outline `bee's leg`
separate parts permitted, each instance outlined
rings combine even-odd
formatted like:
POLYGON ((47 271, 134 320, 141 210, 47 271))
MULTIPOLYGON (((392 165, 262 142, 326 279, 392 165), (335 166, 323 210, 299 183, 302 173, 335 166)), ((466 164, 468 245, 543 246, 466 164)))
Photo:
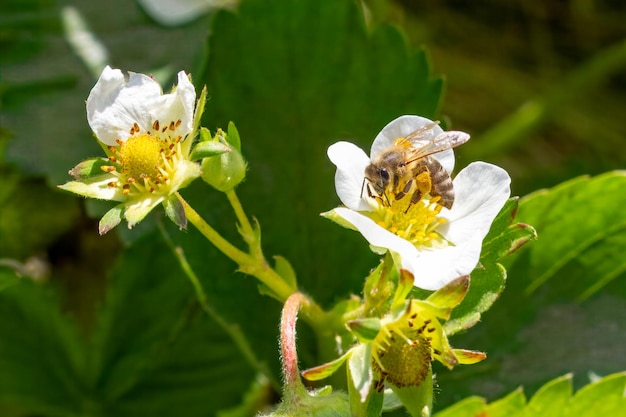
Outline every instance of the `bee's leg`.
POLYGON ((410 190, 413 184, 413 179, 410 179, 405 185, 402 191, 399 192, 395 194, 395 200, 398 200, 403 198, 410 190))
POLYGON ((423 170, 420 174, 415 177, 416 188, 413 194, 412 194, 410 203, 405 212, 407 212, 410 208, 412 206, 418 202, 423 198, 425 194, 430 193, 432 185, 430 177, 428 170, 423 170))

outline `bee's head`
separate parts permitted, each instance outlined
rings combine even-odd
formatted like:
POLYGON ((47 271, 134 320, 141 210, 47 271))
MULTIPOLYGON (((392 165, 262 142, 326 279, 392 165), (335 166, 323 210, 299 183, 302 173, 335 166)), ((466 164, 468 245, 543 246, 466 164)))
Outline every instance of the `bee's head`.
POLYGON ((372 164, 367 166, 365 173, 365 177, 373 186, 376 191, 380 194, 384 193, 385 190, 390 181, 390 174, 386 168, 372 164))

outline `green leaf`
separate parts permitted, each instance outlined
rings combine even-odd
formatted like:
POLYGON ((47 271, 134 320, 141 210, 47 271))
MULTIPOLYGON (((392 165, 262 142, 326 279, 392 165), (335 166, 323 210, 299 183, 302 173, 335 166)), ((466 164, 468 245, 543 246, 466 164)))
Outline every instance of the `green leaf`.
POLYGON ((626 195, 623 191, 626 186, 626 172, 611 172, 593 178, 581 177, 568 181, 549 190, 541 190, 526 197, 521 201, 518 219, 535 227, 540 237, 536 242, 519 251, 512 262, 507 262, 516 275, 525 278, 526 293, 531 293, 550 281, 555 280, 551 287, 555 297, 568 299, 574 297, 581 299, 587 298, 612 281, 626 272, 626 258, 622 255, 625 241, 626 218, 623 214, 623 208, 626 203, 626 195))
POLYGON ((523 414, 528 417, 539 416, 558 416, 566 407, 569 401, 573 391, 572 384, 572 375, 567 375, 557 378, 547 383, 539 389, 531 399, 525 409, 523 414))
POLYGON ((239 402, 254 376, 254 372, 227 334, 197 306, 192 295, 192 285, 181 271, 177 261, 167 246, 157 236, 151 235, 136 242, 134 246, 123 255, 114 272, 110 288, 99 316, 98 326, 91 345, 92 363, 88 378, 94 381, 99 400, 97 405, 109 415, 126 416, 143 414, 160 415, 195 416, 214 413, 222 408, 231 407, 239 402))
POLYGON ((626 407, 626 395, 624 394, 626 386, 626 373, 623 372, 607 376, 582 388, 572 397, 571 374, 550 381, 537 391, 528 403, 521 389, 516 390, 502 399, 486 404, 484 399, 476 397, 469 398, 447 408, 435 414, 434 417, 463 417, 478 416, 501 417, 561 417, 574 416, 581 417, 614 416, 622 415, 626 407))
MULTIPOLYGON (((535 193, 522 199, 516 220, 536 227, 539 238, 501 261, 507 268, 507 288, 500 298, 482 318, 482 324, 471 331, 457 336, 451 341, 454 346, 483 350, 489 353, 487 360, 477 365, 455 369, 456 375, 439 374, 440 386, 450 386, 439 395, 440 403, 450 404, 452 393, 498 395, 521 384, 533 390, 539 388, 541 381, 564 372, 574 372, 574 386, 579 387, 584 383, 582 375, 590 370, 604 374, 626 369, 626 361, 622 359, 625 326, 620 319, 626 312, 626 297, 623 265, 623 249, 626 245, 623 230, 624 217, 622 213, 624 176, 620 171, 591 178, 585 177, 572 180, 548 190, 535 193), (544 273, 552 268, 551 276, 530 294, 529 289, 544 273), (583 346, 581 340, 594 341, 583 346), (499 384, 494 393, 494 380, 499 384)), ((474 274, 470 287, 470 296, 474 285, 487 284, 474 274)), ((491 289, 491 295, 497 298, 497 291, 491 289)))
POLYGON ((434 417, 478 417, 486 405, 486 400, 479 397, 469 397, 454 404, 441 411, 434 414, 434 417))
MULTIPOLYGON (((191 294, 191 284, 186 280, 169 248, 157 237, 151 235, 137 241, 124 255, 113 272, 108 293, 88 341, 77 337, 75 326, 61 312, 61 303, 51 285, 37 285, 26 278, 0 292, 0 406, 17 406, 26 413, 55 416, 92 415, 112 416, 161 415, 194 416, 216 413, 221 408, 231 407, 240 402, 241 396, 254 377, 254 371, 225 331, 199 309, 191 294)), ((11 272, 0 268, 0 283, 16 278, 11 272)))
POLYGON ((626 410, 626 373, 622 372, 608 376, 600 380, 590 384, 577 392, 570 403, 565 415, 592 416, 603 416, 618 415, 626 410))
POLYGON ((341 296, 360 291, 363 278, 376 258, 363 243, 361 238, 317 217, 317 213, 328 211, 339 204, 334 189, 334 170, 326 155, 327 146, 339 140, 351 140, 368 151, 374 136, 389 122, 402 114, 417 114, 434 119, 439 105, 443 81, 431 76, 428 59, 424 50, 409 49, 404 34, 394 27, 383 24, 368 32, 358 4, 351 0, 324 1, 304 0, 287 2, 280 0, 251 0, 242 2, 236 13, 220 12, 214 17, 211 37, 208 44, 209 58, 198 80, 206 84, 211 98, 206 104, 205 125, 211 127, 226 126, 231 119, 237 126, 249 166, 246 183, 239 187, 238 193, 247 211, 257 216, 265 228, 264 246, 278 251, 293 262, 302 288, 325 306, 341 296), (350 270, 345 269, 346 259, 350 259, 350 270))
MULTIPOLYGON (((19 283, 6 288, 0 292, 0 369, 0 403, 18 405, 22 410, 38 414, 54 416, 80 414, 81 397, 87 398, 86 388, 78 377, 85 364, 85 352, 82 347, 74 326, 60 311, 60 305, 57 292, 50 286, 37 284, 27 279, 21 279, 19 283)), ((3 280, 10 278, 12 274, 0 269, 0 274, 3 280)))
POLYGON ((522 410, 526 404, 526 398, 521 388, 512 392, 503 398, 495 401, 487 405, 484 412, 488 417, 509 417, 522 410))

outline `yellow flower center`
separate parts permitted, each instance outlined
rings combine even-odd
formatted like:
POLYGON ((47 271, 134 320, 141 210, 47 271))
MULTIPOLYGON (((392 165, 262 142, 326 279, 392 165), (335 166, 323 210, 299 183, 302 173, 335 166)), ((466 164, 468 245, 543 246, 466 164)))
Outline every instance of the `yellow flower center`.
POLYGON ((130 136, 124 141, 118 140, 119 146, 109 146, 110 155, 109 159, 113 164, 101 168, 107 172, 113 173, 119 180, 109 183, 109 187, 121 187, 123 194, 164 192, 167 188, 170 180, 174 175, 179 161, 185 157, 181 144, 182 136, 178 132, 181 121, 172 121, 168 124, 162 125, 157 119, 153 124, 152 129, 147 132, 140 132, 140 128, 136 122, 130 129, 130 136))
POLYGON ((448 242, 436 231, 437 227, 446 222, 446 219, 437 217, 441 210, 442 206, 436 203, 440 197, 430 198, 424 198, 416 203, 412 204, 409 196, 396 200, 390 196, 389 204, 382 205, 375 211, 369 213, 369 215, 377 224, 391 232, 419 247, 438 247, 447 246, 448 242))
POLYGON ((161 140, 149 134, 139 134, 141 135, 132 136, 120 146, 118 154, 121 167, 121 173, 127 178, 146 178, 153 182, 162 176, 158 169, 161 162, 161 157, 162 147, 161 140))

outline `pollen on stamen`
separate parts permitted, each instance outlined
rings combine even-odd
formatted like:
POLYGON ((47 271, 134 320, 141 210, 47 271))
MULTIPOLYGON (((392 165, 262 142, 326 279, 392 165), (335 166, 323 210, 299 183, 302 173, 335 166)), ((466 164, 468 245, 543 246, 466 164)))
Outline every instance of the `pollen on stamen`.
POLYGON ((180 119, 178 119, 175 124, 176 129, 177 128, 182 124, 182 120, 180 119))
POLYGON ((171 121, 169 126, 169 130, 174 131, 176 127, 176 123, 173 121, 171 121))
POLYGON ((115 182, 110 182, 106 184, 108 185, 107 186, 112 188, 116 188, 118 184, 115 182))
POLYGON ((104 165, 100 167, 102 171, 109 173, 115 172, 116 171, 116 167, 107 165, 104 165))
POLYGON ((122 188, 123 188, 123 194, 128 195, 130 191, 130 185, 128 184, 124 184, 122 188))
POLYGON ((153 130, 158 131, 160 130, 160 125, 159 120, 155 120, 153 123, 152 128, 153 126, 153 130))
POLYGON ((114 156, 109 156, 108 158, 110 161, 115 163, 116 161, 117 163, 117 158, 114 156))

